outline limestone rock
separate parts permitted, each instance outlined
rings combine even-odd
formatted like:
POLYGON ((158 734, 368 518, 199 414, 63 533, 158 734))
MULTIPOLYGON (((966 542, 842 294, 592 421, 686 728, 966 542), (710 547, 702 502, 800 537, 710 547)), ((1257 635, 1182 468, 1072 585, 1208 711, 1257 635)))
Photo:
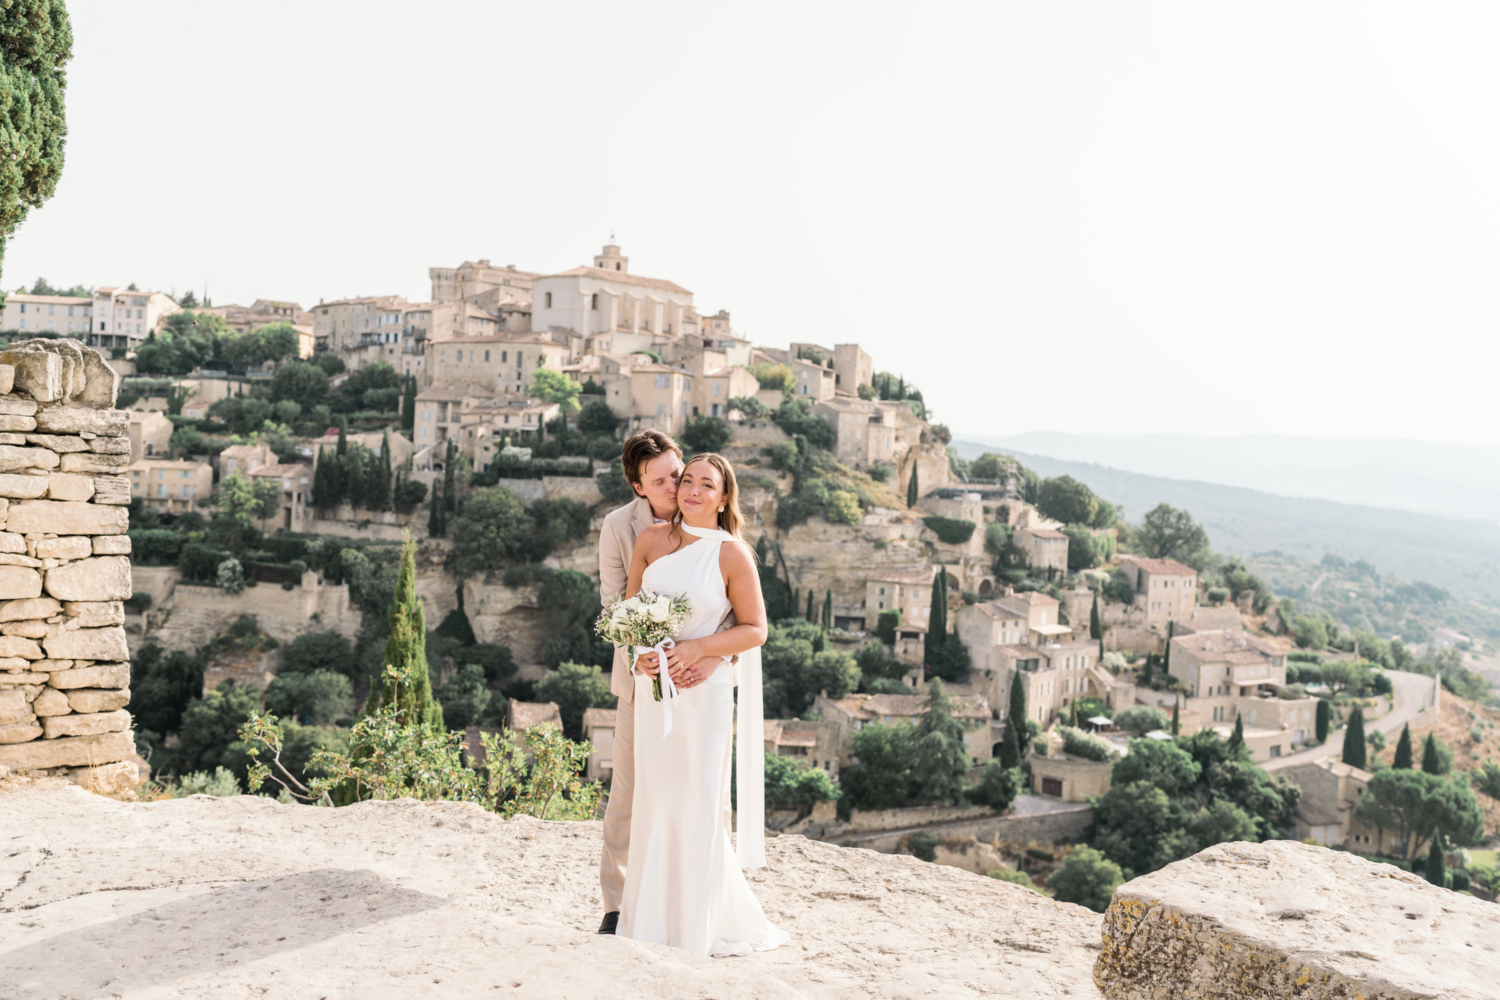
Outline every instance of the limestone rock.
POLYGON ((47 492, 48 484, 48 479, 38 476, 11 474, 0 474, 0 496, 19 499, 28 499, 40 497, 47 492))
POLYGON ((68 777, 71 782, 95 794, 107 796, 120 795, 139 785, 141 781, 139 768, 135 762, 130 760, 124 760, 116 762, 92 767, 75 768, 69 771, 68 777))
POLYGON ((90 736, 125 730, 130 726, 130 713, 122 709, 110 712, 90 714, 72 714, 49 717, 43 720, 44 737, 49 740, 63 737, 78 736, 90 736))
POLYGON ((42 539, 37 541, 35 551, 37 558, 48 558, 73 560, 86 558, 93 554, 92 539, 88 536, 65 536, 56 538, 42 539))
MULTIPOLYGON (((95 661, 128 659, 129 653, 125 632, 121 626, 112 626, 104 628, 64 630, 48 637, 42 642, 49 656, 60 658, 85 659, 95 661)), ((124 686, 115 684, 101 684, 89 686, 124 686)), ((76 669, 65 673, 77 673, 76 669)))
POLYGON ((24 436, 27 443, 48 449, 60 453, 82 452, 91 450, 89 442, 75 435, 57 435, 49 434, 29 433, 24 436))
POLYGON ((106 436, 126 436, 128 429, 128 415, 125 411, 100 410, 77 407, 47 407, 37 411, 36 416, 38 429, 45 433, 76 435, 86 432, 106 436))
MULTIPOLYGON (((101 689, 85 688, 67 691, 65 696, 68 706, 74 711, 86 713, 108 712, 123 708, 130 702, 130 689, 101 689)), ((55 689, 50 689, 44 694, 62 694, 55 689)), ((40 702, 42 695, 36 700, 40 702)))
POLYGON ((0 553, 24 554, 27 549, 24 536, 9 532, 0 531, 0 553))
POLYGON ((0 600, 8 601, 15 599, 35 598, 40 596, 42 591, 42 576, 37 570, 19 566, 0 566, 0 600))
POLYGON ((11 395, 0 396, 0 414, 34 416, 39 408, 35 400, 23 396, 11 395))
POLYGON ((95 483, 92 476, 62 472, 49 473, 47 495, 49 499, 64 501, 76 501, 85 502, 91 499, 95 492, 95 483))
POLYGON ((101 535, 92 537, 92 554, 97 555, 129 555, 132 550, 132 542, 128 535, 101 535))
POLYGON ((8 394, 12 391, 14 386, 15 370, 13 366, 9 365, 0 365, 0 394, 8 394))
POLYGON ((1102 950, 1094 966, 1094 980, 1106 998, 1126 1000, 1190 997, 1277 1000, 1363 997, 1367 1000, 1449 1000, 1492 995, 1500 976, 1500 906, 1430 885, 1419 876, 1341 852, 1292 841, 1223 843, 1120 886, 1104 917, 1102 950))
POLYGON ((34 568, 41 568, 43 564, 41 561, 32 557, 14 553, 0 553, 0 565, 17 566, 22 566, 34 568))
POLYGON ((26 416, 6 415, 0 414, 0 431, 22 433, 32 431, 36 426, 34 417, 26 416))
MULTIPOLYGON (((40 693, 32 704, 32 710, 38 717, 47 717, 64 715, 74 711, 71 698, 62 691, 49 687, 40 693)), ((86 711, 106 711, 111 709, 104 709, 94 708, 86 711)))
POLYGON ((128 506, 131 501, 131 487, 129 478, 123 475, 103 474, 94 476, 95 489, 93 503, 128 506))
POLYGON ((28 705, 25 692, 17 688, 0 690, 0 724, 14 724, 29 721, 36 712, 34 708, 28 705))
POLYGON ((87 666, 87 662, 77 662, 67 659, 58 659, 51 658, 29 662, 30 669, 37 671, 55 672, 69 669, 75 666, 87 666))
POLYGON ((62 471, 72 473, 98 473, 115 474, 130 464, 130 456, 126 454, 97 454, 90 451, 62 455, 58 464, 62 471))
POLYGON ((90 736, 67 737, 51 740, 38 740, 33 735, 30 742, 0 746, 0 765, 15 769, 38 769, 71 766, 92 766, 126 760, 134 753, 134 740, 129 730, 90 736))
POLYGON ((35 641, 21 636, 9 635, 0 635, 0 656, 15 657, 22 657, 29 660, 39 660, 44 658, 42 651, 35 641))
POLYGON ((123 604, 118 601, 94 602, 70 602, 63 605, 64 612, 77 622, 80 627, 91 628, 123 624, 124 620, 123 604))
POLYGON ((32 619, 44 619, 57 614, 63 609, 61 603, 50 597, 37 597, 31 599, 6 601, 0 604, 0 622, 5 622, 32 619))
MULTIPOLYGON (((51 687, 67 690, 83 688, 128 688, 130 679, 130 666, 128 662, 122 663, 100 663, 85 667, 78 667, 50 674, 49 683, 51 687)), ((123 631, 121 640, 123 644, 123 631)))
POLYGON ((6 444, 19 446, 27 444, 26 435, 13 432, 0 432, 0 444, 6 444))
MULTIPOLYGON (((7 669, 6 673, 0 673, 0 689, 12 685, 44 685, 48 683, 49 674, 40 672, 18 672, 7 669)), ((12 661, 27 665, 28 661, 17 658, 12 661)))
POLYGON ((63 360, 58 355, 40 350, 21 350, 22 345, 36 344, 36 341, 23 341, 0 353, 0 362, 14 368, 13 389, 24 393, 39 403, 50 403, 61 399, 64 393, 63 376, 63 360))
POLYGON ((66 564, 47 571, 47 591, 52 597, 68 602, 99 602, 129 599, 131 592, 130 560, 124 556, 96 556, 66 564))
MULTIPOLYGON (((43 733, 42 727, 33 721, 0 726, 0 744, 24 744, 28 742, 37 740, 43 733)), ((0 747, 0 763, 6 763, 6 752, 11 747, 0 747)), ((25 765, 10 765, 14 766, 27 766, 25 765)))
POLYGON ((95 453, 102 454, 127 455, 131 454, 131 443, 129 437, 110 437, 100 436, 88 442, 89 450, 95 453))
POLYGON ((116 507, 70 501, 40 500, 27 500, 11 505, 6 527, 10 532, 24 534, 89 535, 102 534, 122 534, 128 529, 129 512, 116 507))
POLYGON ((57 454, 48 449, 33 447, 20 447, 12 445, 0 445, 0 472, 13 472, 17 470, 30 468, 47 469, 58 468, 60 461, 57 454))
POLYGON ((34 620, 27 621, 11 622, 0 626, 0 635, 11 636, 20 636, 32 639, 41 639, 48 633, 48 626, 44 621, 34 620))

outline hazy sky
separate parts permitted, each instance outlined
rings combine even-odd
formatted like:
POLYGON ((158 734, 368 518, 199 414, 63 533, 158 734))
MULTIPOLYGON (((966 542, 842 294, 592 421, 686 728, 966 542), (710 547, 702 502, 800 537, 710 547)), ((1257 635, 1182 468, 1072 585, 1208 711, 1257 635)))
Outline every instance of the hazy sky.
POLYGON ((74 0, 67 165, 57 193, 10 241, 2 280, 8 289, 34 281, 209 290, 216 302, 394 293, 426 300, 428 267, 482 258, 547 273, 586 263, 613 230, 637 271, 691 288, 702 312, 731 309, 735 325, 761 343, 860 341, 883 368, 919 384, 941 420, 972 435, 1058 431, 1274 433, 1500 443, 1495 397, 1500 364, 1499 8, 1495 4, 1295 3, 674 4, 658 3, 169 3, 74 0))

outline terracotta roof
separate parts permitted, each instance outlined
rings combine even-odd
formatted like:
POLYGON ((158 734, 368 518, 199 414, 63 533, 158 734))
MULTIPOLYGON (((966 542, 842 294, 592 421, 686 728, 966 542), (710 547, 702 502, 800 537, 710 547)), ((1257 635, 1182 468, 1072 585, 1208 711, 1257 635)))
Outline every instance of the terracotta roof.
POLYGON ((486 388, 475 383, 453 381, 433 383, 416 396, 417 401, 430 400, 448 401, 461 399, 467 396, 483 398, 494 398, 495 394, 486 388))
POLYGON ((582 724, 585 735, 594 728, 615 728, 617 721, 617 709, 590 708, 584 711, 582 724))
POLYGON ((555 702, 541 703, 528 703, 517 701, 511 701, 509 716, 511 728, 518 731, 528 729, 536 725, 552 724, 561 729, 561 721, 559 707, 555 702))
POLYGON ((571 269, 548 277, 566 277, 573 276, 588 277, 617 283, 628 284, 690 294, 689 290, 669 281, 643 277, 625 272, 585 266, 571 269))
POLYGON ((1003 618, 1022 620, 1026 620, 1026 616, 1022 613, 993 601, 976 605, 976 609, 992 619, 1003 618))
POLYGON ((158 468, 197 469, 201 468, 211 469, 208 463, 200 461, 163 459, 147 457, 130 464, 129 469, 154 469, 158 468))
POLYGON ((924 563, 918 566, 908 567, 894 567, 873 571, 867 576, 867 580, 873 581, 906 584, 931 584, 935 577, 935 568, 930 564, 924 563))
MULTIPOLYGON (((927 698, 922 695, 866 695, 850 695, 834 703, 852 717, 868 721, 883 719, 888 716, 899 719, 913 718, 922 714, 922 708, 927 698)), ((979 695, 955 695, 950 697, 954 718, 989 718, 990 714, 987 699, 979 695)))
POLYGON ((1016 659, 1026 659, 1041 658, 1042 654, 1040 647, 1010 644, 997 646, 994 648, 1004 656, 1016 659))
POLYGON ((1126 556, 1123 561, 1128 561, 1133 563, 1146 573, 1157 575, 1196 576, 1196 571, 1172 559, 1154 559, 1132 556, 1126 556))
POLYGON ((1049 606, 1061 604, 1058 600, 1038 591, 1029 591, 1008 595, 997 600, 1019 602, 1031 606, 1049 606))
POLYGON ((305 463, 294 463, 286 464, 274 463, 261 466, 249 472, 249 475, 259 477, 281 477, 294 475, 311 474, 312 465, 305 463))
POLYGON ((1240 629, 1221 630, 1200 632, 1184 636, 1174 637, 1173 642, 1203 657, 1212 657, 1215 661, 1228 662, 1255 662, 1270 657, 1284 655, 1281 649, 1240 629))
POLYGON ((1050 539, 1060 539, 1065 540, 1069 537, 1063 532, 1048 528, 1021 528, 1020 531, 1035 537, 1050 539))
POLYGON ((776 746, 792 746, 815 747, 817 740, 817 733, 812 731, 803 731, 783 729, 776 740, 776 746))

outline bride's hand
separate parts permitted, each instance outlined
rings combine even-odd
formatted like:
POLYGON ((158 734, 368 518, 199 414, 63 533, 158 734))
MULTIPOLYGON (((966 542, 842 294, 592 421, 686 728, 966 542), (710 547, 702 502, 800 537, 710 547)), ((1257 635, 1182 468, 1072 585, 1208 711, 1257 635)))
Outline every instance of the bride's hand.
POLYGON ((695 682, 690 669, 702 657, 701 642, 695 639, 680 640, 666 651, 668 672, 674 683, 680 687, 685 685, 691 687, 695 682))
POLYGON ((649 650, 640 654, 633 665, 633 671, 654 678, 659 672, 658 656, 654 650, 649 650))

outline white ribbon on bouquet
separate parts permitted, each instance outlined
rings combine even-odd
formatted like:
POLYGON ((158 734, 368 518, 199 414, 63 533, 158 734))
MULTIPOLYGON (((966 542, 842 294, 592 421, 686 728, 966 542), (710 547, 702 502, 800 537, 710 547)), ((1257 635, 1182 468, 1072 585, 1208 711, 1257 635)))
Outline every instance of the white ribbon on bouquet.
POLYGON ((654 646, 634 654, 636 662, 649 652, 656 652, 662 698, 663 724, 662 739, 665 739, 672 729, 672 704, 679 696, 679 692, 668 671, 666 651, 676 645, 672 637, 667 637, 654 646))

